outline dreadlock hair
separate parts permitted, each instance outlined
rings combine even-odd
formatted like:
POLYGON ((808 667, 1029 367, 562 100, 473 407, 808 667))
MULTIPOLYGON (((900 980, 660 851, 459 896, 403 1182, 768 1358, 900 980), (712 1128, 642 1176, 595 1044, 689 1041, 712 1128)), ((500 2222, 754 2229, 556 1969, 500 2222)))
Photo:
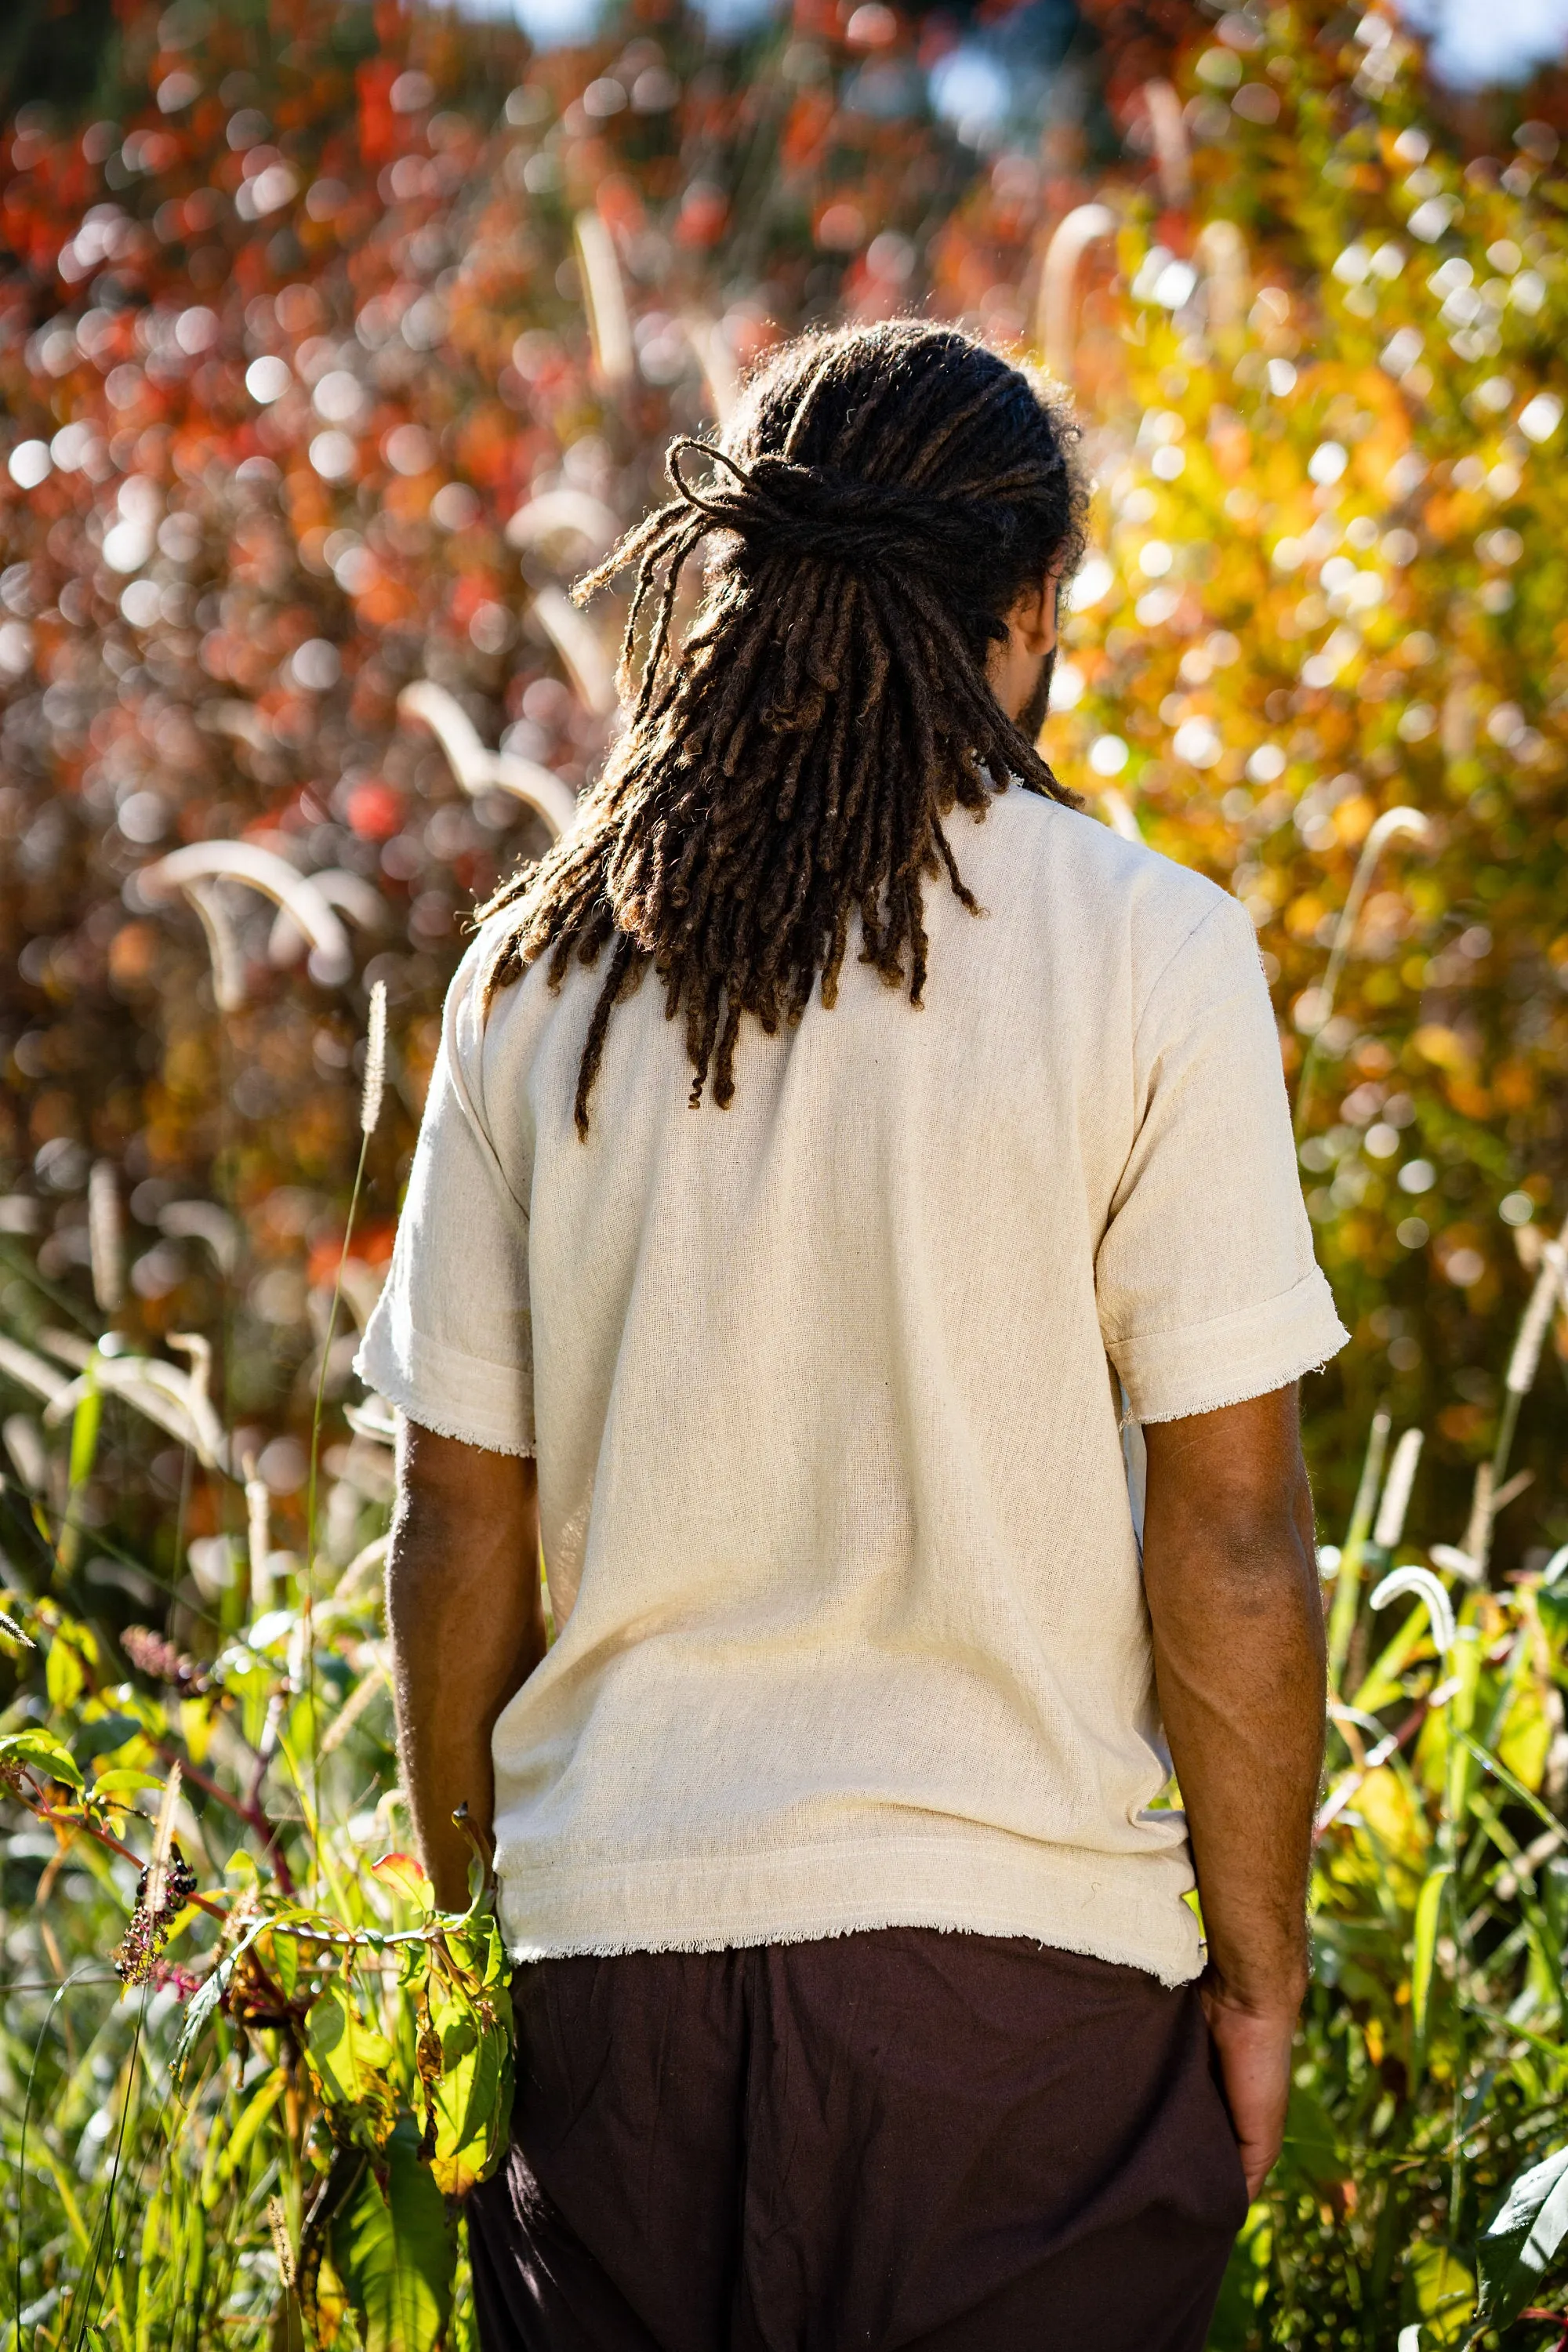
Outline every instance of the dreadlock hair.
POLYGON ((720 1107, 733 1098, 736 1035, 748 1011, 768 1034, 800 1019, 820 974, 822 1005, 831 1008, 856 914, 862 958, 918 1006, 928 973, 921 882, 942 873, 973 912, 943 824, 956 803, 980 816, 1007 782, 1076 805, 988 686, 985 661, 1022 594, 1082 559, 1086 492, 1076 457, 1079 429, 1066 403, 955 329, 907 320, 849 329, 784 346, 753 378, 721 446, 678 439, 667 458, 673 495, 575 586, 579 604, 632 564, 637 570, 620 670, 630 718, 573 832, 489 902, 512 920, 490 971, 493 992, 549 952, 551 984, 611 950, 582 1055, 574 1110, 582 1135, 612 1013, 653 966, 665 989, 667 1018, 683 1013, 695 1108, 710 1077, 720 1107), (667 660, 681 569, 709 534, 721 534, 699 612, 677 656, 667 660), (639 681, 630 675, 639 621, 651 603, 653 622, 639 681))

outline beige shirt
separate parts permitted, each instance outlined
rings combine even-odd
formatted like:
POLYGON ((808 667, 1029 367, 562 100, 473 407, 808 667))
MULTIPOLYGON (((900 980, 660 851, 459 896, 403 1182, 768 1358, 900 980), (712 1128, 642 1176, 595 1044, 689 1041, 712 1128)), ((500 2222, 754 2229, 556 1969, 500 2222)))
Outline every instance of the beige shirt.
POLYGON ((1013 788, 951 834, 983 919, 929 884, 930 982, 920 1010, 851 957, 837 1003, 773 1040, 743 1027, 732 1107, 690 1108, 682 1029, 646 983, 612 1019, 585 1143, 572 1122, 578 1060, 600 979, 577 968, 556 993, 541 965, 480 1011, 493 930, 479 935, 455 981, 389 1281, 358 1360, 363 1377, 416 1423, 489 1449, 538 1456, 543 1546, 558 1639, 496 1726, 497 1830, 504 1927, 515 1956, 745 1945, 903 1923, 1031 1937, 1184 1980, 1200 1964, 1183 1816, 1153 1806, 1167 1779, 1120 1419, 1171 1419, 1265 1392, 1319 1365, 1344 1341, 1301 1203, 1273 1018, 1247 915, 1214 885, 1067 809, 1013 788))

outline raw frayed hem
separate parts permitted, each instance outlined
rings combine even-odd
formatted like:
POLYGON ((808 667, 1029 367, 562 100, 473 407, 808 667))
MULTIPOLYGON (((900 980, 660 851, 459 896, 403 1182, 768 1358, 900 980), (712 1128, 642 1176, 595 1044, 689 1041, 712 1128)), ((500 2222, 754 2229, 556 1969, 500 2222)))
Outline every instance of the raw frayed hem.
POLYGON ((383 1396, 401 1418, 435 1435, 472 1445, 479 1450, 511 1458, 532 1459, 536 1454, 536 1444, 519 1442, 501 1443, 490 1437, 475 1435, 470 1428, 460 1426, 455 1418, 432 1412, 423 1400, 408 1405, 384 1388, 377 1388, 374 1392, 383 1396))
POLYGON ((1336 1349, 1326 1355, 1314 1354, 1293 1368, 1255 1381, 1244 1380, 1235 1389, 1226 1389, 1196 1403, 1185 1403, 1176 1410, 1145 1414, 1131 1413, 1134 1425, 1144 1428, 1218 1411, 1278 1391, 1304 1378, 1323 1371, 1340 1351, 1336 1349))
POLYGON ((1023 1928, 913 1916, 893 1916, 860 1918, 848 1922, 685 1938, 663 1936, 601 1940, 552 1937, 547 1945, 522 1940, 508 1942, 509 1958, 518 1966, 558 1958, 613 1958, 642 1954, 699 1955, 842 1940, 853 1936, 909 1927, 950 1936, 977 1935, 1033 1944, 1040 1953, 1056 1952, 1134 1969, 1173 1990, 1196 1980, 1204 1962, 1188 1974, 1171 1974, 1125 1952, 1111 1952, 1085 1939, 1062 1937, 1047 1939, 1023 1928))

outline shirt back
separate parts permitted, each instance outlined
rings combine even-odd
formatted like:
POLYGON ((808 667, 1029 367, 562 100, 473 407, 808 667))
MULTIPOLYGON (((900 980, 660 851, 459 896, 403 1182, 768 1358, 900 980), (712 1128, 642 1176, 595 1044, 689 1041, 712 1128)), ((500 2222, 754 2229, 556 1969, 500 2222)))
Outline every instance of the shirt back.
POLYGON ((542 1538, 557 1641, 496 1726, 497 1839, 504 1925, 514 1955, 746 1945, 904 1923, 1027 1937, 1184 1979, 1199 1966, 1184 1820, 1153 1805, 1167 1778, 1120 1424, 1201 1412, 1288 1383, 1343 1343, 1301 1203, 1274 1024, 1248 917, 1218 888, 1068 809, 1013 788, 950 829, 980 917, 928 883, 929 982, 919 1009, 850 954, 836 1003, 773 1039, 742 1027, 731 1106, 691 1108, 683 1033, 651 976, 612 1018, 584 1142, 572 1118, 578 1065, 602 974, 574 967, 558 992, 541 965, 482 1009, 496 927, 480 933, 455 981, 390 1278, 359 1359, 364 1378, 421 1425, 491 1449, 538 1454, 542 1538))

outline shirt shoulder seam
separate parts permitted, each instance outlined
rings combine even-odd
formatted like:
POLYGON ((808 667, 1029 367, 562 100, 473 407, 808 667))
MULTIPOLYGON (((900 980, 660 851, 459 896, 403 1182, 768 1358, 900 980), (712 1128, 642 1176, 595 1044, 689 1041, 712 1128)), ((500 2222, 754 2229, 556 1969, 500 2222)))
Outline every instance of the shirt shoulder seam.
POLYGON ((1143 1024, 1158 992, 1175 963, 1208 926, 1234 909, 1239 911, 1237 901, 1221 893, 1217 903, 1211 905, 1188 929, 1165 959, 1146 992, 1133 1024, 1133 1043, 1135 1055, 1143 1024))

